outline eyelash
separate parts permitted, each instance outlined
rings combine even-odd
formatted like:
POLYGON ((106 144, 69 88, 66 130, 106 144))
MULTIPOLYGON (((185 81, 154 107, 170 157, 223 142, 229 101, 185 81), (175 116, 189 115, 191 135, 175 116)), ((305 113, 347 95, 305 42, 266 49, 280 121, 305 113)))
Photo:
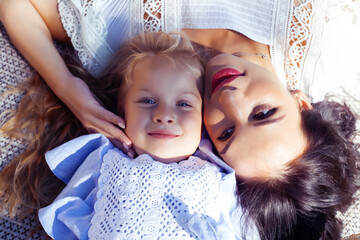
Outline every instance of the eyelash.
POLYGON ((279 108, 272 108, 268 109, 269 108, 261 110, 255 112, 254 110, 251 117, 252 120, 259 121, 263 120, 273 115, 278 109, 279 108))
MULTIPOLYGON (((260 121, 270 117, 271 116, 279 109, 277 108, 272 108, 270 109, 266 109, 259 111, 258 111, 254 114, 252 113, 251 119, 255 121, 260 121)), ((220 141, 225 141, 231 137, 235 129, 235 126, 231 126, 233 127, 228 128, 222 132, 220 136, 216 138, 220 141)))
POLYGON ((181 107, 190 107, 192 106, 188 103, 183 101, 179 101, 181 102, 176 103, 176 106, 181 107))
POLYGON ((145 98, 143 99, 142 99, 138 101, 139 103, 148 104, 155 104, 156 102, 154 99, 150 98, 145 98))
MULTIPOLYGON (((140 100, 137 102, 144 104, 155 104, 157 103, 154 99, 150 98, 145 98, 140 100)), ((189 107, 193 107, 188 103, 183 101, 180 101, 176 103, 176 106, 181 107, 185 107, 185 108, 189 107)))
POLYGON ((218 139, 216 140, 223 141, 224 141, 230 138, 232 135, 234 131, 235 127, 234 126, 230 128, 229 128, 222 132, 220 136, 216 138, 218 139))

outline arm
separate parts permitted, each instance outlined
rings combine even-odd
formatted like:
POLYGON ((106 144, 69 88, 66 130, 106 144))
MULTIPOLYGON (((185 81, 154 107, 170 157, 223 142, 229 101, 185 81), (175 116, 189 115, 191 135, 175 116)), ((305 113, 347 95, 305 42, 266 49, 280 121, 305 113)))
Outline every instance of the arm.
POLYGON ((91 132, 98 132, 102 133, 110 139, 119 148, 128 152, 126 146, 130 146, 131 142, 121 130, 113 125, 124 124, 124 120, 105 109, 95 100, 86 84, 80 79, 75 77, 71 74, 62 58, 53 43, 53 37, 58 40, 63 40, 67 39, 66 33, 62 27, 57 9, 57 0, 0 0, 0 20, 4 25, 12 42, 29 62, 45 80, 54 93, 62 100, 82 123, 87 130, 91 132), (126 145, 125 147, 122 142, 126 145))
POLYGON ((62 90, 66 82, 70 80, 72 76, 54 45, 52 41, 52 36, 49 29, 35 7, 29 0, 0 0, 0 19, 4 25, 10 38, 13 43, 34 68, 46 79, 48 85, 54 90, 56 94, 62 90))

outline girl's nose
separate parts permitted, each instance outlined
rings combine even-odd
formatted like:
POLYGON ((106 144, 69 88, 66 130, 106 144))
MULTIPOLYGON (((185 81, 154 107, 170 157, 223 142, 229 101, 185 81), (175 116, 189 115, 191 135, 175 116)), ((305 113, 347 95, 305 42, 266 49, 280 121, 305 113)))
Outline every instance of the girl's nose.
POLYGON ((165 107, 159 107, 155 112, 153 117, 153 121, 156 123, 167 124, 171 124, 173 123, 175 119, 173 113, 172 115, 172 111, 169 108, 165 107))

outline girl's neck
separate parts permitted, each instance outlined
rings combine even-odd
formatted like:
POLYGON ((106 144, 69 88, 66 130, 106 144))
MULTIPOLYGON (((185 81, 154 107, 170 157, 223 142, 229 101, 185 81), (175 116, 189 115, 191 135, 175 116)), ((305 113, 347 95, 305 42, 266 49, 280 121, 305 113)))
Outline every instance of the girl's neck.
POLYGON ((188 36, 202 56, 206 62, 211 58, 216 55, 220 53, 225 53, 232 54, 238 52, 248 54, 248 59, 246 60, 252 61, 274 71, 270 59, 264 59, 260 57, 255 55, 259 53, 266 54, 270 57, 269 49, 268 45, 263 44, 255 41, 237 32, 225 29, 182 29, 183 32, 188 36))

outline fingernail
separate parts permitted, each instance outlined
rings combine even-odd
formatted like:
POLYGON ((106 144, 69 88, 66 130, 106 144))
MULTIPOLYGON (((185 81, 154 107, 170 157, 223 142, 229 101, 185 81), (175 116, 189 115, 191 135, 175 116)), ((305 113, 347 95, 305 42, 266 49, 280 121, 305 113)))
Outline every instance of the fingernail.
POLYGON ((123 145, 127 152, 129 149, 129 148, 124 142, 123 145))
POLYGON ((133 159, 134 157, 132 153, 128 152, 127 155, 131 158, 133 159))
POLYGON ((120 128, 125 129, 125 125, 123 123, 119 122, 118 125, 120 128))

